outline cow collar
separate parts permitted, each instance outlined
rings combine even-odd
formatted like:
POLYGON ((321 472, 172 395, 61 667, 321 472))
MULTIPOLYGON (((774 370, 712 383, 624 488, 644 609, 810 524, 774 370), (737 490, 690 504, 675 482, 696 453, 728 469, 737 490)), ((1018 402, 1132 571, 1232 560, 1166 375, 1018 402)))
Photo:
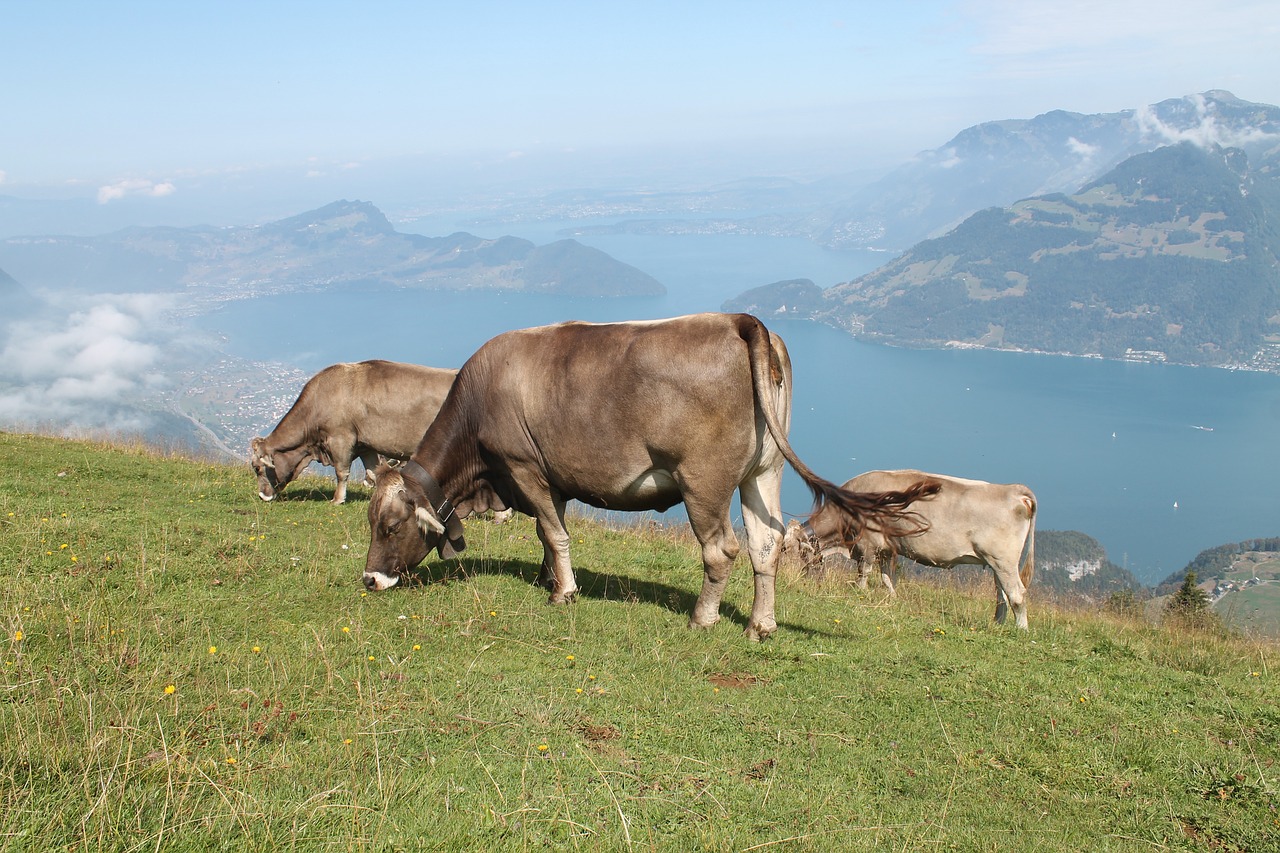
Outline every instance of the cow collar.
POLYGON ((811 525, 809 520, 807 519, 800 524, 802 533, 804 534, 810 544, 815 547, 821 545, 819 538, 811 525))
POLYGON ((454 506, 433 476, 414 460, 409 459, 399 469, 402 476, 413 480, 421 487, 437 516, 446 529, 446 537, 453 554, 446 555, 442 547, 441 556, 451 556, 461 552, 466 547, 463 532, 463 526, 454 506))

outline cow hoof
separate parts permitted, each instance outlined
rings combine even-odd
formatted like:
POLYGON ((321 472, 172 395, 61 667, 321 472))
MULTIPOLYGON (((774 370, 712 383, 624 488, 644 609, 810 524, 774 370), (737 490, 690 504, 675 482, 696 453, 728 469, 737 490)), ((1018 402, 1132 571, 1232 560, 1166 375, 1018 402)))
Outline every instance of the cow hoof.
POLYGON ((548 599, 548 605, 560 605, 572 603, 576 596, 576 589, 566 593, 554 592, 548 599))
POLYGON ((708 630, 714 627, 720 620, 720 616, 719 615, 708 621, 699 621, 695 618, 691 617, 688 624, 689 629, 694 630, 708 630))
POLYGON ((777 630, 776 624, 766 625, 750 624, 744 631, 744 635, 750 640, 756 642, 767 640, 775 634, 777 630))

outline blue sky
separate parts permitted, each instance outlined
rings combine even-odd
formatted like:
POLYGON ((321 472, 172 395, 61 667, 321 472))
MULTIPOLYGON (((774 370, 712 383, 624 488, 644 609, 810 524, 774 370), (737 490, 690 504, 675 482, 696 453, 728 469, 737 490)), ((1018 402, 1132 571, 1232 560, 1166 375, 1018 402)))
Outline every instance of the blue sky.
POLYGON ((925 0, 921 2, 660 2, 455 2, 267 2, 0 0, 7 31, 0 57, 0 194, 50 186, 108 188, 107 197, 173 194, 197 177, 284 168, 302 176, 367 169, 405 157, 519 160, 550 154, 562 158, 624 151, 635 162, 668 162, 689 152, 760 173, 797 174, 891 164, 942 144, 963 127, 993 119, 1027 118, 1051 109, 1106 113, 1219 87, 1251 101, 1280 104, 1280 19, 1274 1, 1235 0, 1214 6, 1181 0, 1037 2, 1030 0, 925 0))

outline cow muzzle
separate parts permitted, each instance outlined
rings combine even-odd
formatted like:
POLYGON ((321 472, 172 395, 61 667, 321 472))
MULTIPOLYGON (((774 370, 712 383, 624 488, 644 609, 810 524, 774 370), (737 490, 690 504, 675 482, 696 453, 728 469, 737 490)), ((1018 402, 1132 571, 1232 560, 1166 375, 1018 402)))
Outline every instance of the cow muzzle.
POLYGON ((396 585, 400 579, 398 575, 389 575, 379 571, 370 572, 366 571, 362 578, 364 586, 370 591, 380 591, 388 589, 396 585))

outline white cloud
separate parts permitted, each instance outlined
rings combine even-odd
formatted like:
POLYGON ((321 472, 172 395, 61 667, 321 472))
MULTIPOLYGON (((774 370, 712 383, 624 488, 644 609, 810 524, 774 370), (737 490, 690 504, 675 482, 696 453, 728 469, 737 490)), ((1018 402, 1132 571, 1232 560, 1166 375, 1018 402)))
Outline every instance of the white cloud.
POLYGON ((146 179, 125 179, 112 184, 99 187, 97 197, 99 204, 105 204, 128 195, 140 195, 150 197, 162 197, 170 195, 176 191, 175 185, 168 181, 156 183, 146 179))
POLYGON ((1069 137, 1068 142, 1069 149, 1078 156, 1085 160, 1089 160, 1100 150, 1099 146, 1089 144, 1077 139, 1074 137, 1069 137))
POLYGON ((1201 95, 1193 95, 1184 99, 1194 107, 1198 121, 1194 126, 1182 129, 1171 126, 1161 121, 1148 106, 1135 110, 1135 119, 1144 137, 1160 144, 1175 144, 1181 142, 1190 142, 1205 149, 1214 145, 1229 147, 1276 138, 1277 134, 1269 134, 1257 128, 1251 127, 1238 130, 1222 126, 1210 106, 1201 95))
POLYGON ((961 164, 964 160, 959 155, 955 148, 947 148, 942 153, 944 159, 940 160, 937 164, 940 168, 949 169, 961 164))
POLYGON ((164 374, 175 328, 166 315, 172 303, 172 298, 147 294, 103 296, 90 305, 72 310, 60 319, 28 319, 10 324, 0 356, 0 424, 32 425, 54 424, 65 427, 135 431, 146 427, 143 417, 128 406, 168 382, 164 374))
MULTIPOLYGON (((1155 47, 1163 51, 1189 50, 1228 51, 1272 37, 1278 31, 1273 0, 1241 0, 1208 15, 1202 2, 1193 0, 1076 0, 1070 4, 1028 3, 1023 0, 968 0, 961 8, 979 24, 982 35, 979 51, 987 56, 1051 58, 1115 48, 1138 56, 1155 47)), ((1110 57, 1114 62, 1124 60, 1124 53, 1110 57)))
POLYGON ((1195 92, 1226 88, 1245 100, 1266 101, 1274 91, 1273 81, 1280 66, 1274 46, 1280 31, 1274 0, 1240 0, 1211 9, 1198 0, 1076 0, 1070 3, 1027 2, 1023 0, 965 0, 956 7, 958 17, 976 38, 971 50, 996 101, 1004 91, 1043 106, 1086 111, 1113 111, 1195 92))

